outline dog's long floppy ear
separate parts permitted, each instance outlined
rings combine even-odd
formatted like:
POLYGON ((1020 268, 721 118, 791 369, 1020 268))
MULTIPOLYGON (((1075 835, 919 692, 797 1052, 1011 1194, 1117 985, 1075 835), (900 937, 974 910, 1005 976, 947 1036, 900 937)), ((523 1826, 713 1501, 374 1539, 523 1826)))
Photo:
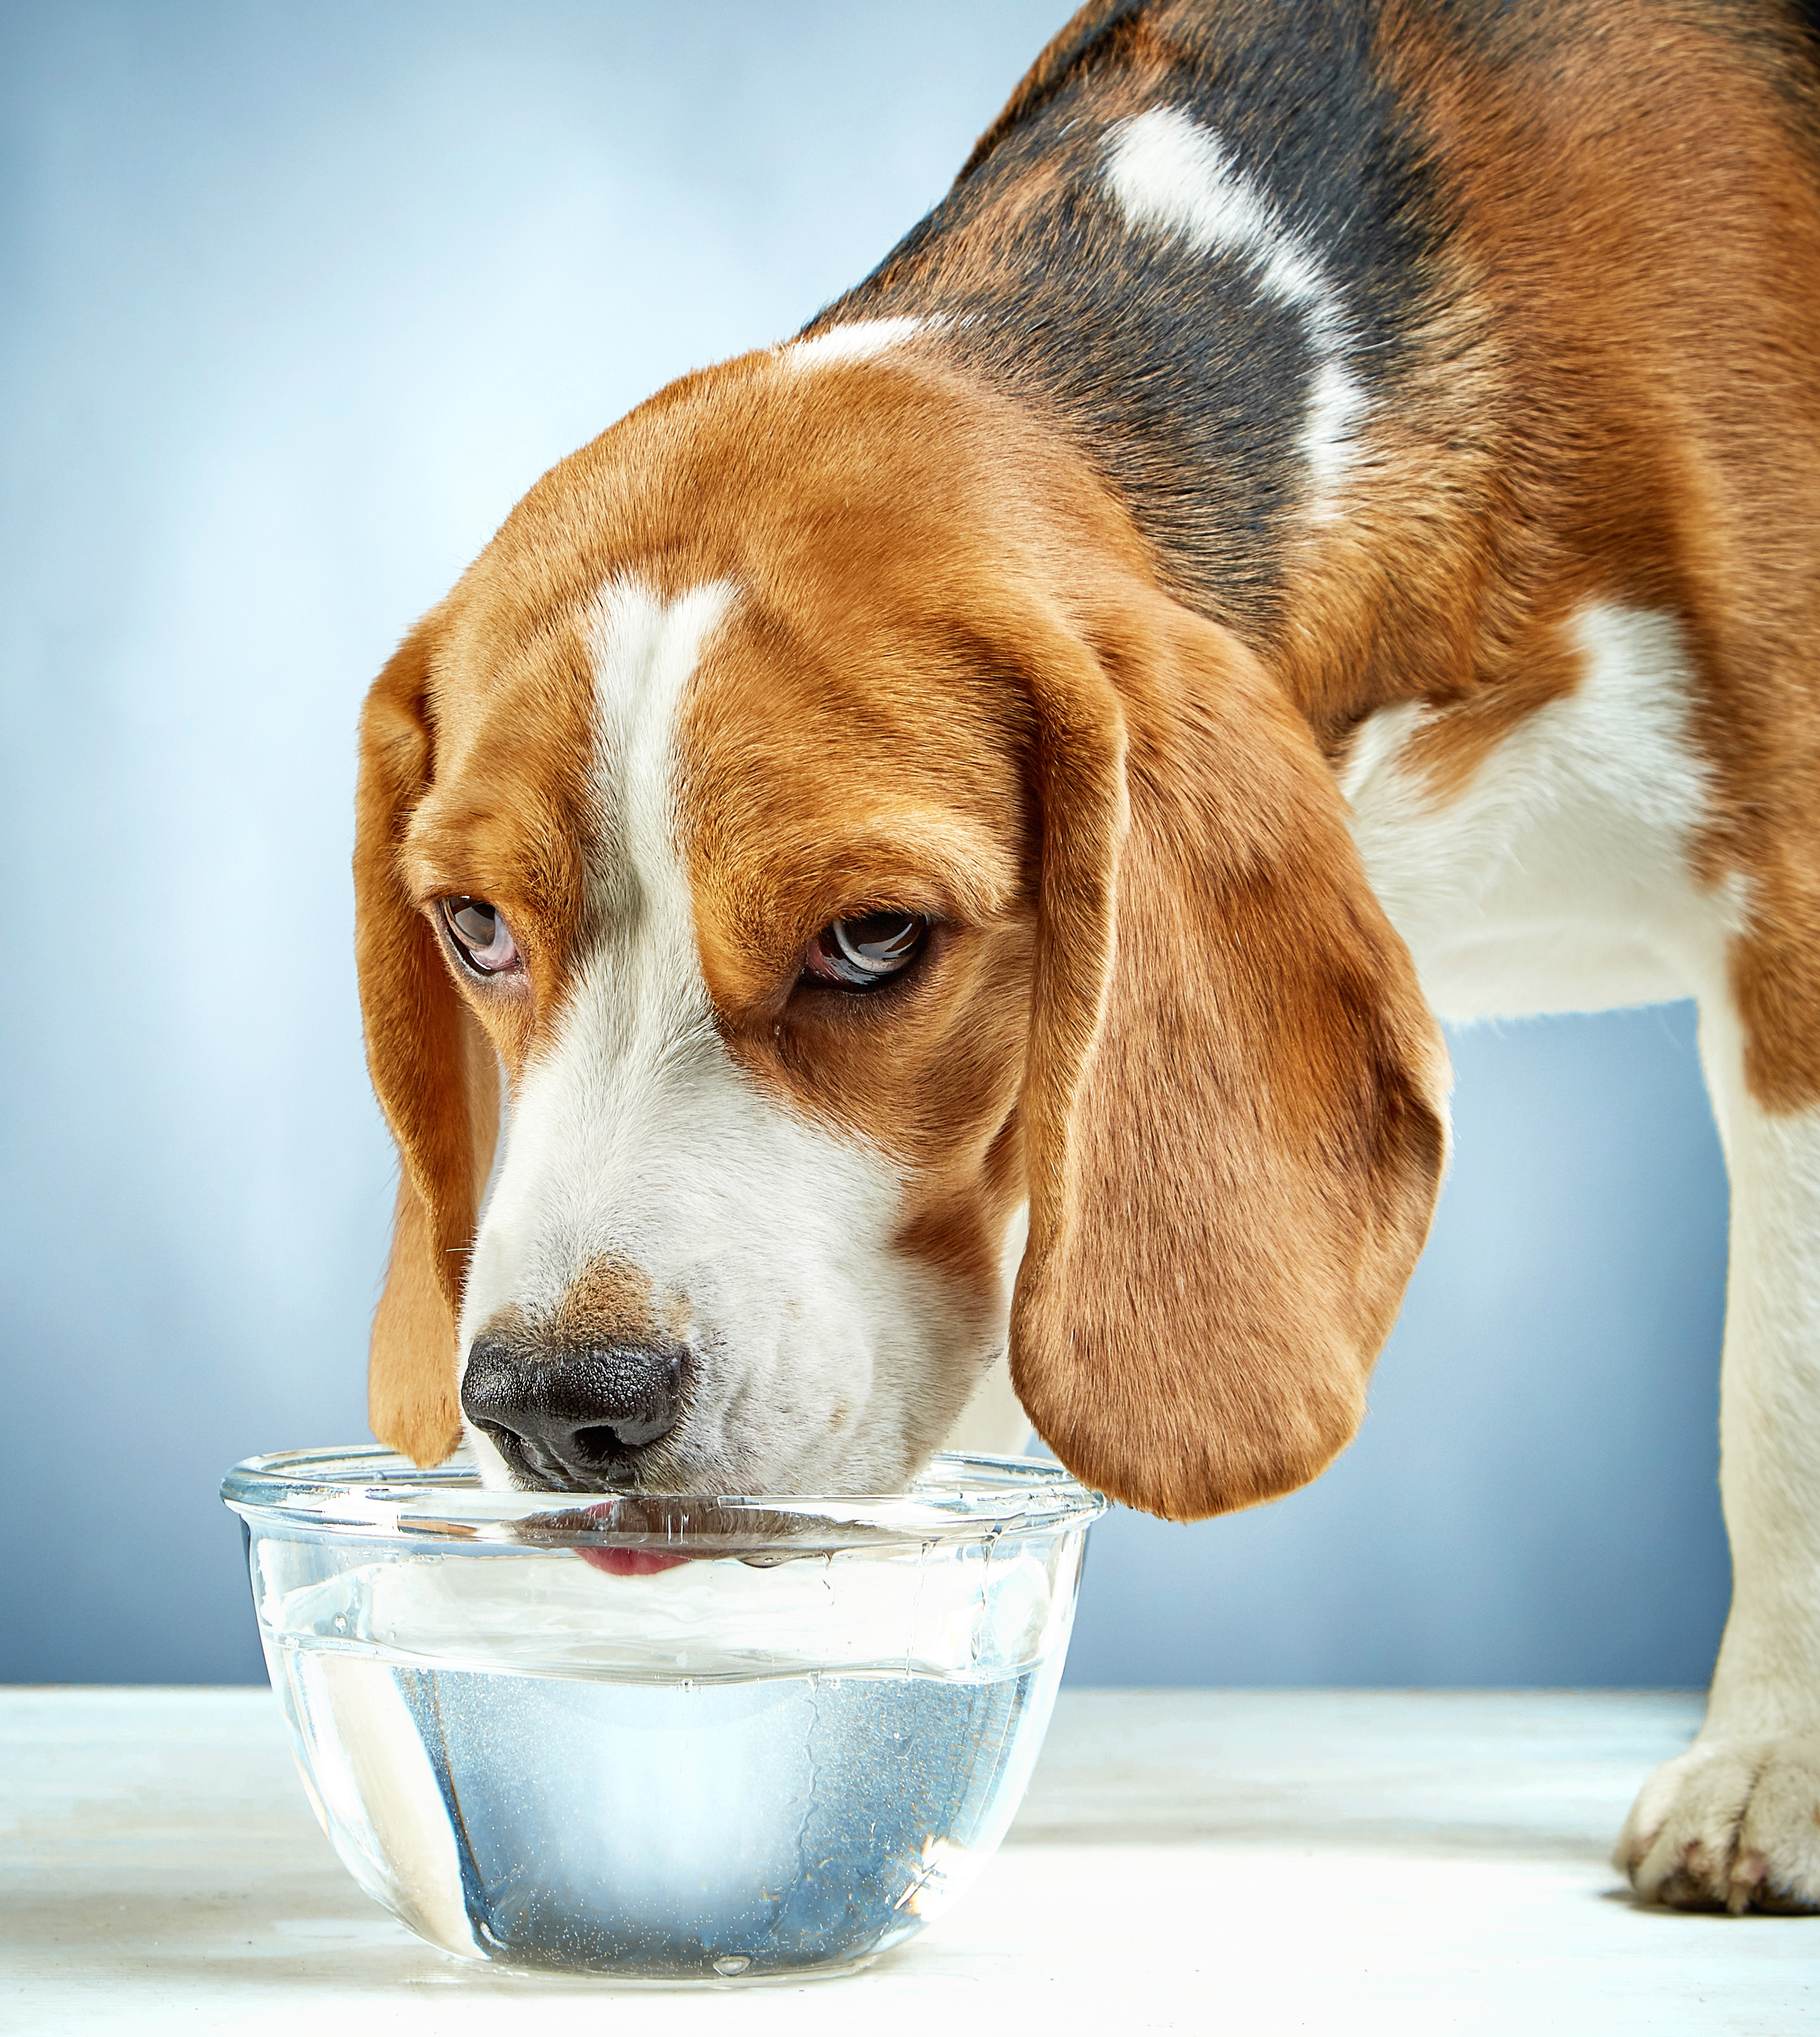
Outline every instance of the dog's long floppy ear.
POLYGON ((1428 1230, 1445 1158, 1446 1055, 1406 950, 1366 884, 1335 781, 1305 724, 1231 635, 1146 589, 1078 631, 1062 631, 1029 659, 1037 711, 1042 857, 1036 992, 1023 1111, 1031 1229, 1013 1305, 1012 1375, 1035 1427, 1077 1476, 1131 1505, 1176 1518, 1195 1518, 1274 1498, 1314 1477, 1357 1431, 1367 1378, 1428 1230))
POLYGON ((424 625, 400 648, 371 690, 362 717, 354 862, 357 962, 370 1076, 400 1151, 400 1175, 391 1258, 373 1325, 369 1370, 369 1421, 376 1437, 422 1464, 442 1461, 460 1440, 456 1326, 467 1259, 497 1127, 497 1065, 490 1045, 452 983, 432 931, 407 891, 398 867, 398 850, 410 812, 428 788, 433 770, 433 733, 427 705, 430 631, 424 625))

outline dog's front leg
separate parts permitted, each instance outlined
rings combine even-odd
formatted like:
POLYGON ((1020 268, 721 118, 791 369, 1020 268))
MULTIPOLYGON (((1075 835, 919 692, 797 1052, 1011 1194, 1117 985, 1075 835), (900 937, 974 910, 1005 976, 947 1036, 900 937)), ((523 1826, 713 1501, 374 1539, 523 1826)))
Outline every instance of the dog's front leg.
POLYGON ((1702 1008, 1701 1049, 1731 1173, 1731 1218, 1727 1312, 1721 1382, 1721 1493, 1733 1559, 1734 1594, 1701 1732, 1690 1751, 1658 1768, 1639 1794, 1615 1856, 1644 1898, 1684 1906, 1820 1910, 1820 1109, 1780 1115, 1765 1110, 1746 1090, 1739 1030, 1728 1005, 1708 1000, 1702 1008))

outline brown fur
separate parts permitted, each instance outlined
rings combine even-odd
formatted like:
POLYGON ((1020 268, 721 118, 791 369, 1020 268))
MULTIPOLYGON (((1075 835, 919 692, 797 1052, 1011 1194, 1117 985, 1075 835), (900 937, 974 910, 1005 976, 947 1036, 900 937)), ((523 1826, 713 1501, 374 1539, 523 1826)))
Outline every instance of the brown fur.
POLYGON ((1027 1113, 1032 1231, 1014 1310, 1014 1379, 1027 1412, 1065 1463, 1101 1489, 1154 1511, 1185 1518, 1271 1498, 1313 1477, 1356 1431, 1369 1372, 1426 1234, 1444 1155, 1444 1056, 1406 954, 1363 881, 1331 777, 1308 735, 1235 641, 1157 595, 1125 603, 1096 631, 1095 659, 1044 656, 1036 682, 1055 728, 1045 754, 1044 923, 1027 1113))
MULTIPOLYGON (((867 365, 795 372, 762 353, 681 381, 547 477, 377 685, 364 728, 358 876, 363 997, 375 1081, 403 1155, 398 1235, 374 1343, 375 1429, 425 1458, 455 1434, 453 1319, 493 1118, 472 1043, 484 1041, 514 1079, 549 1039, 589 926, 582 872, 593 841, 589 610, 605 581, 629 572, 666 593, 726 579, 739 595, 685 706, 682 807, 702 964, 727 1045, 757 1080, 892 1158, 909 1184, 902 1239, 987 1307, 996 1296, 995 1238, 1026 1191, 1033 1228, 1013 1312, 1015 1379, 1037 1427, 1074 1470, 1123 1498, 1184 1516, 1254 1502, 1312 1477, 1357 1426, 1368 1370, 1426 1229, 1442 1158, 1441 1052, 1403 949, 1363 882, 1329 769, 1365 716, 1401 698, 1437 709, 1418 751, 1437 799, 1457 792, 1512 728, 1578 682, 1561 626, 1588 599, 1644 603, 1678 614, 1699 667, 1695 727, 1720 788, 1698 874, 1747 880, 1751 917, 1733 958, 1753 1092, 1773 1109, 1820 1102, 1820 580, 1801 549, 1820 526, 1820 395, 1808 326, 1820 289, 1814 92, 1771 28, 1750 44, 1667 4, 1600 11, 1564 0, 1465 41, 1431 8, 1387 5, 1378 53, 1444 171, 1456 213, 1398 406, 1373 411, 1342 520, 1294 535, 1280 595, 1213 587, 1138 524, 1062 418, 953 365, 934 336, 867 365), (795 989, 803 943, 831 917, 891 905, 938 922, 917 979, 863 1004, 795 989), (458 890, 501 905, 527 956, 523 979, 479 986, 455 969, 431 924, 436 898, 458 890)), ((1135 26, 1097 5, 1058 36, 975 160, 1044 98, 1084 37, 1120 38, 1094 118, 1139 106, 1180 8, 1135 26)), ((1055 196, 1055 168, 1040 164, 940 257, 967 287, 992 288, 1011 229, 1055 196)), ((878 289, 931 289, 923 254, 885 268, 878 289)))
POLYGON ((407 893, 399 866, 402 823, 429 778, 430 743, 423 712, 429 669, 426 638, 421 631, 395 656, 370 695, 363 719, 355 865, 358 964, 370 1068, 402 1156, 398 1210, 391 1265, 374 1328, 369 1380, 370 1417, 376 1434, 421 1463, 440 1461, 460 1438, 453 1361, 461 1280, 494 1137, 491 1062, 477 1049, 474 1023, 453 992, 430 927, 407 893))
MULTIPOLYGON (((1136 1503, 1183 1515, 1248 1503, 1310 1476, 1357 1426, 1366 1372, 1425 1230, 1440 1168, 1439 1053, 1403 957, 1357 870, 1331 782, 1308 738, 1240 646, 1156 592, 1118 512, 1079 464, 1015 416, 927 366, 790 376, 762 359, 727 368, 633 418, 536 490, 503 535, 487 573, 451 604, 466 640, 495 644, 507 632, 481 618, 519 577, 514 554, 591 559, 557 576, 579 595, 624 566, 668 589, 733 577, 742 599, 704 663, 685 720, 683 803, 703 963, 729 1045, 759 1079, 897 1159, 912 1183, 902 1239, 987 1303, 997 1285, 996 1240, 1029 1181, 1034 1221, 1014 1330, 1017 1379, 1036 1421, 1082 1474, 1136 1503), (937 950, 903 996, 855 1002, 794 991, 804 943, 831 916, 888 904, 938 916, 937 950)), ((470 742, 407 828, 413 870, 434 854, 444 883, 478 890, 485 745, 470 742)), ((508 1062, 535 1053, 561 991, 531 968, 530 1035, 508 1062)), ((485 894, 529 915, 539 894, 503 861, 485 894)), ((547 617, 540 656, 565 664, 580 608, 547 617)), ((453 1383, 444 1324, 423 1363, 453 1383)), ((449 1236, 470 1205, 458 1185, 440 1204, 449 1236)), ((537 947, 565 945, 546 906, 537 947)), ((470 667, 464 678, 484 698, 497 682, 470 667)), ((485 1019, 493 989, 461 985, 485 1019)), ((451 718, 487 724, 471 700, 451 718)))
MULTIPOLYGON (((1820 1102, 1820 840, 1812 789, 1820 780, 1820 376, 1812 334, 1820 303, 1820 65, 1789 6, 1656 0, 1527 0, 1520 6, 1441 8, 1429 0, 1385 0, 1372 55, 1434 164, 1451 218, 1427 278, 1429 306, 1392 405, 1373 408, 1339 520, 1285 535, 1291 570, 1273 602, 1230 570, 1205 571, 1218 542, 1153 543, 1153 570, 1191 607, 1240 633, 1336 760, 1359 722, 1386 704, 1417 698, 1440 711, 1417 751, 1438 798, 1458 792, 1505 734, 1578 682, 1560 627, 1590 600, 1640 604, 1677 617, 1697 668, 1694 717, 1718 792, 1695 861, 1704 882, 1743 879, 1751 906, 1731 964, 1752 1094, 1769 1109, 1793 1112, 1820 1102)), ((1081 134, 1169 98, 1172 66, 1272 34, 1284 0, 1165 0, 1142 9, 1094 0, 1057 33, 969 158, 961 185, 1065 88, 1081 134)), ((1064 203, 1057 164, 1038 158, 942 236, 914 238, 826 319, 935 312, 981 294, 1014 302, 1029 283, 1026 218, 1064 203)), ((1181 478, 1089 441, 1082 448, 1167 496, 1181 478)), ((983 364, 1040 413, 1050 398, 1023 383, 1014 351, 983 364)), ((1218 520, 1221 476, 1197 476, 1209 525, 1218 520)))
POLYGON ((666 1332, 674 1333, 678 1318, 674 1309, 660 1309, 649 1279, 640 1268, 623 1258, 614 1257, 595 1259, 569 1287, 555 1316, 540 1329, 549 1342, 564 1344, 606 1346, 621 1344, 657 1345, 666 1332))
MULTIPOLYGON (((906 1243, 984 1279, 1011 1204, 1028 1189, 1033 1229, 1014 1315, 1014 1377, 1037 1428, 1077 1472, 1133 1504, 1185 1517, 1255 1502, 1311 1478, 1356 1430, 1367 1375, 1426 1230, 1442 1159, 1444 1060, 1405 955, 1363 882, 1331 780, 1308 737, 1238 644, 1156 592, 1120 521, 1078 467, 1014 419, 926 373, 870 368, 721 391, 698 438, 784 440, 793 511, 742 516, 750 603, 709 653, 690 705, 685 745, 693 889, 709 986, 741 1057, 806 1107, 899 1158, 914 1185, 906 1243), (803 943, 829 918, 870 905, 938 912, 944 950, 901 1000, 790 999, 803 943), (975 897, 943 878, 931 848, 972 837, 975 897), (845 513, 832 532, 803 513, 838 486, 845 513), (868 458, 849 463, 844 440, 863 421, 868 458)), ((717 495, 697 493, 691 513, 712 523, 717 495)), ((704 578, 730 569, 712 556, 692 563, 704 578)), ((753 496, 776 502, 781 473, 753 496)))
POLYGON ((476 644, 453 600, 421 624, 376 682, 363 716, 354 874, 363 1018, 373 1084, 400 1150, 400 1189, 392 1254, 373 1331, 368 1412, 375 1435, 421 1463, 440 1461, 459 1441, 455 1331, 466 1262, 497 1132, 497 1068, 519 1071, 540 1026, 560 1004, 569 947, 579 933, 578 837, 591 690, 584 656, 574 646, 566 669, 584 690, 563 688, 564 663, 514 689, 505 653, 512 613, 489 614, 493 633, 476 644), (455 963, 436 926, 436 900, 459 892, 496 900, 508 912, 527 963, 523 981, 480 984, 455 963), (484 687, 471 682, 477 665, 489 675, 484 687))
POLYGON ((1418 697, 1442 711, 1414 750, 1439 798, 1460 791, 1504 733, 1577 682, 1559 625, 1588 600, 1628 602, 1676 614, 1695 659, 1694 728, 1717 788, 1696 867, 1705 882, 1743 878, 1751 908, 1731 963, 1752 1094, 1767 1109, 1795 1112, 1820 1102, 1820 576, 1812 568, 1820 517, 1820 380, 1812 334, 1820 289, 1820 73, 1790 21, 1764 8, 1752 40, 1720 9, 1560 2, 1526 9, 1482 52, 1447 43, 1421 7, 1386 13, 1383 56, 1421 113, 1462 209, 1422 370, 1397 416, 1372 419, 1373 461, 1350 491, 1346 529, 1313 545, 1293 595, 1276 670, 1334 754, 1363 716, 1391 700, 1418 697))

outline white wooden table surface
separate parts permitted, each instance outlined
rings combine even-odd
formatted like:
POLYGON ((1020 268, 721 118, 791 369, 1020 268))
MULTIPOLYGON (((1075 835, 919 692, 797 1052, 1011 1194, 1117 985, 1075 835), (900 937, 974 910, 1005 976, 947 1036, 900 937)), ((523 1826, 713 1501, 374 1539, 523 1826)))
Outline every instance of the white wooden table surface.
POLYGON ((368 1903, 342 1869, 306 1805, 270 1694, 251 1690, 0 1690, 0 2031, 70 2037, 236 2031, 402 2036, 632 2029, 645 2033, 1083 2031, 1514 2033, 1717 2032, 1780 2037, 1820 2029, 1820 1920, 1675 1915, 1635 1907, 1605 1859, 1635 1785, 1697 1724, 1696 1700, 1660 1694, 1065 1693, 1029 1797, 1004 1850, 975 1892, 922 1937, 855 1978, 734 1991, 617 1990, 603 1982, 513 1975, 461 1964, 423 1946, 368 1903))

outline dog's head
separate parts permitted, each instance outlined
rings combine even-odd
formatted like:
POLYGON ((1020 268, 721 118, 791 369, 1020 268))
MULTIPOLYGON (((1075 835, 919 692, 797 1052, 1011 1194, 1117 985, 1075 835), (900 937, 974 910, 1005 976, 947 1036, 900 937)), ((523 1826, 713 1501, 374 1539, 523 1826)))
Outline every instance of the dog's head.
POLYGON ((1444 1060, 1407 957, 1365 884, 1332 780, 1304 725, 1240 642, 1165 594, 1122 512, 1071 454, 925 359, 805 361, 785 349, 680 384, 548 475, 379 678, 365 711, 356 866, 362 993, 372 1074, 403 1158, 396 1234, 372 1350, 375 1431, 423 1462, 470 1433, 493 1475, 576 1489, 873 1491, 898 1486, 938 1445, 1007 1337, 1017 1389, 1038 1431, 1085 1480, 1150 1510, 1188 1517, 1263 1499, 1312 1477, 1357 1428, 1367 1377, 1427 1227, 1443 1158, 1444 1060))

